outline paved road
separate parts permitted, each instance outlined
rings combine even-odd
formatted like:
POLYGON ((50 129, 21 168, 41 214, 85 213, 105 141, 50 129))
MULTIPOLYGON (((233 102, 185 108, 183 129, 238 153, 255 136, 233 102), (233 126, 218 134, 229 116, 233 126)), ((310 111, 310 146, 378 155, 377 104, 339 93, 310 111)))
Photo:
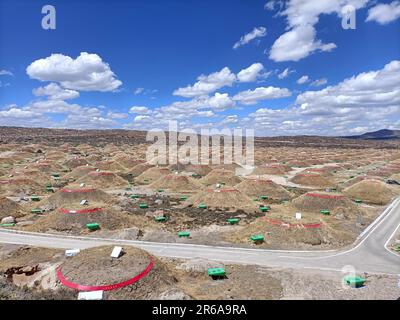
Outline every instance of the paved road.
POLYGON ((32 233, 0 229, 0 243, 11 243, 53 248, 85 248, 112 244, 129 245, 136 246, 148 251, 157 256, 181 258, 202 258, 230 263, 251 264, 273 267, 294 268, 300 268, 341 271, 344 266, 349 265, 354 266, 357 272, 364 272, 390 274, 400 274, 400 256, 388 250, 386 246, 400 226, 400 198, 394 201, 358 238, 353 245, 348 248, 339 250, 313 251, 298 251, 276 250, 253 249, 229 247, 221 247, 189 244, 163 243, 126 240, 120 240, 46 234, 32 233))

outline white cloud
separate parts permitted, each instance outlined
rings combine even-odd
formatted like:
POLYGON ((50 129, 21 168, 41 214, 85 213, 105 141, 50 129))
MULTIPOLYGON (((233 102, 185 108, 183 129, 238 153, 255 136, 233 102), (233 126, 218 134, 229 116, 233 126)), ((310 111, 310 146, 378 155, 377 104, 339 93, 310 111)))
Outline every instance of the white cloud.
POLYGON ((271 49, 269 55, 270 59, 278 62, 283 61, 298 61, 317 51, 321 51, 328 52, 337 47, 334 43, 329 43, 325 44, 316 38, 316 34, 315 25, 318 23, 320 14, 331 14, 336 13, 340 18, 342 15, 342 8, 347 5, 351 5, 356 9, 362 8, 367 4, 368 0, 331 0, 327 1, 315 0, 291 0, 287 2, 286 9, 279 14, 287 17, 288 31, 282 35, 276 40, 271 49))
POLYGON ((286 68, 284 71, 279 74, 278 73, 278 77, 279 79, 283 79, 289 76, 291 72, 292 73, 296 71, 292 70, 289 69, 291 68, 286 68))
POLYGON ((125 113, 122 113, 109 111, 107 114, 107 118, 114 119, 125 119, 129 117, 129 115, 125 113))
POLYGON ((149 109, 147 107, 143 106, 134 106, 130 108, 129 113, 144 114, 145 114, 149 113, 149 109))
POLYGON ((299 84, 303 84, 309 82, 310 80, 308 76, 309 75, 304 75, 298 79, 297 82, 299 84))
POLYGON ((144 90, 144 88, 140 87, 138 89, 137 87, 134 91, 134 94, 137 95, 141 94, 144 90))
POLYGON ((265 27, 255 27, 252 31, 248 33, 241 37, 239 41, 234 44, 233 49, 236 49, 242 46, 247 44, 253 40, 258 38, 265 37, 267 33, 267 31, 265 27))
POLYGON ((47 85, 47 86, 34 89, 32 91, 35 96, 48 96, 48 99, 53 100, 66 100, 73 99, 79 97, 79 92, 74 90, 66 89, 61 88, 58 84, 54 83, 51 83, 47 85))
POLYGON ((37 114, 39 113, 31 112, 33 111, 24 110, 14 107, 7 110, 0 111, 0 118, 31 118, 39 115, 37 114))
POLYGON ((271 87, 259 87, 253 90, 249 90, 240 92, 233 97, 233 101, 238 101, 244 105, 249 105, 256 104, 259 100, 274 99, 292 96, 291 93, 287 88, 278 88, 270 86, 271 87))
POLYGON ((274 10, 275 5, 275 1, 273 0, 268 1, 266 4, 265 2, 264 9, 266 10, 270 10, 270 11, 274 10))
POLYGON ((264 66, 260 63, 255 63, 253 64, 247 68, 243 69, 237 74, 237 78, 239 82, 253 82, 257 80, 258 78, 262 77, 262 73, 260 73, 264 70, 264 66))
POLYGON ((144 115, 139 115, 135 117, 134 120, 135 122, 139 122, 144 120, 145 119, 150 119, 150 116, 144 115))
POLYGON ((58 82, 63 88, 84 91, 114 91, 123 83, 117 79, 107 63, 103 62, 101 58, 96 54, 90 54, 82 51, 81 54, 75 59, 62 54, 53 54, 48 57, 34 61, 27 67, 26 71, 30 78, 45 81, 58 82))
POLYGON ((24 107, 24 109, 29 110, 35 111, 41 113, 78 113, 82 112, 82 108, 80 105, 76 104, 70 104, 64 101, 60 100, 38 100, 40 101, 35 101, 31 103, 24 107))
POLYGON ((232 73, 227 66, 219 71, 212 73, 208 75, 201 75, 196 79, 198 80, 194 85, 190 85, 186 87, 177 89, 173 93, 173 95, 178 96, 189 98, 208 94, 213 92, 225 86, 232 86, 236 79, 236 75, 232 73))
POLYGON ((13 76, 13 73, 10 71, 3 69, 1 70, 0 71, 0 77, 2 75, 6 75, 13 76))
POLYGON ((373 7, 369 9, 368 14, 366 21, 375 21, 382 25, 387 24, 399 18, 400 16, 400 1, 394 1, 389 4, 378 4, 373 7))
POLYGON ((308 25, 304 26, 299 26, 281 35, 274 43, 270 51, 269 58, 277 62, 288 61, 298 61, 301 59, 318 50, 323 51, 330 51, 337 47, 334 43, 324 44, 319 40, 315 40, 316 32, 313 26, 308 25))
MULTIPOLYGON (((398 84, 400 83, 400 61, 395 60, 385 65, 383 69, 375 71, 364 72, 343 81, 337 85, 333 86, 329 86, 319 91, 308 91, 299 95, 296 100, 296 104, 303 107, 303 112, 312 113, 325 112, 351 112, 346 108, 385 108, 393 106, 399 107, 400 103, 400 88, 398 84)), ((383 113, 381 109, 378 113, 383 113)))
POLYGON ((311 84, 311 86, 321 86, 327 84, 327 82, 328 82, 326 78, 322 78, 320 79, 314 80, 311 84))
POLYGON ((79 129, 107 129, 114 128, 119 124, 115 120, 99 116, 87 114, 69 114, 64 121, 63 121, 57 126, 61 127, 79 129))
POLYGON ((350 133, 359 134, 361 134, 366 132, 370 129, 366 126, 364 126, 362 127, 358 126, 358 127, 353 128, 349 130, 350 133))
POLYGON ((214 110, 223 111, 229 108, 231 108, 235 106, 235 102, 231 99, 227 93, 222 93, 222 94, 217 92, 213 96, 209 98, 204 101, 204 107, 209 107, 213 109, 214 110))
POLYGON ((266 108, 261 108, 240 120, 240 125, 254 128, 259 135, 297 135, 301 134, 318 135, 341 135, 354 134, 386 128, 400 129, 400 86, 400 61, 395 60, 387 64, 381 70, 364 72, 344 80, 336 85, 327 87, 317 91, 307 91, 297 96, 294 107, 278 109, 266 108))
POLYGON ((221 123, 222 125, 227 124, 231 124, 238 123, 239 119, 237 115, 230 115, 226 117, 221 121, 221 123))

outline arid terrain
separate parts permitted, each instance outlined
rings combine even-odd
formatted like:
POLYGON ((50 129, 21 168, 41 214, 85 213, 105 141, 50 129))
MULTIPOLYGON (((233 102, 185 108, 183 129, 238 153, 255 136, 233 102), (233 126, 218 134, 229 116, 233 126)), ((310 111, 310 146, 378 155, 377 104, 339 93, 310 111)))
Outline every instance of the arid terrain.
MULTIPOLYGON (((366 140, 342 138, 302 137, 255 138, 255 169, 245 175, 237 173, 238 164, 177 164, 161 165, 146 161, 147 143, 144 132, 115 130, 107 131, 88 131, 10 128, 0 129, 0 173, 1 229, 113 239, 138 240, 165 243, 178 243, 247 248, 314 251, 338 249, 351 245, 356 239, 400 193, 400 153, 398 140, 366 140)), ((347 288, 341 284, 342 274, 335 272, 268 268, 252 265, 225 264, 201 259, 184 260, 154 257, 154 267, 147 277, 133 285, 107 293, 106 299, 366 299, 395 299, 399 297, 398 279, 392 275, 363 274, 367 284, 361 288, 347 288), (207 275, 208 268, 225 267, 225 279, 213 280, 207 275)), ((88 249, 71 258, 65 258, 64 251, 13 245, 2 245, 0 251, 0 299, 77 299, 76 291, 65 288, 56 276, 56 269, 60 264, 74 282, 95 285, 102 285, 122 281, 146 267, 146 253, 140 249, 124 248, 127 252, 114 264, 109 257, 112 247, 88 249), (117 268, 111 275, 108 267, 117 268)), ((398 232, 390 244, 391 251, 396 254, 400 245, 398 232)))

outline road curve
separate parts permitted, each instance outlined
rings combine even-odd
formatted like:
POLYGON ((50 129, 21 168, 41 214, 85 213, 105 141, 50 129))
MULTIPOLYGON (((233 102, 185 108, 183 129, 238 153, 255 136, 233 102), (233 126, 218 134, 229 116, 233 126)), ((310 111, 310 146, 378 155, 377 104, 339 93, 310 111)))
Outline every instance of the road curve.
POLYGON ((400 274, 400 256, 392 252, 385 247, 400 225, 400 198, 398 198, 359 236, 351 247, 338 250, 312 251, 302 251, 274 250, 212 246, 176 243, 162 243, 131 240, 122 240, 35 233, 4 229, 0 228, 0 243, 6 243, 28 245, 42 247, 67 249, 72 248, 86 248, 113 244, 137 246, 157 256, 180 258, 201 258, 229 263, 250 264, 273 267, 294 268, 300 268, 341 271, 344 266, 353 266, 357 272, 363 272, 389 274, 400 274))

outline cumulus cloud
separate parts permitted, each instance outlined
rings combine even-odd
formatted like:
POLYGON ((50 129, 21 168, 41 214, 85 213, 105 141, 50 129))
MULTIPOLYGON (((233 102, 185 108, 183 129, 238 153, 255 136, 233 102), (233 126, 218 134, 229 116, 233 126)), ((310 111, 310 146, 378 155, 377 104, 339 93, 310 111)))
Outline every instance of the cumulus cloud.
POLYGON ((239 41, 238 41, 234 44, 233 49, 237 49, 242 46, 247 44, 255 39, 263 37, 265 37, 267 33, 267 31, 265 27, 255 27, 252 31, 242 36, 239 41))
POLYGON ((14 107, 7 110, 0 111, 0 118, 30 118, 38 116, 39 114, 32 111, 24 110, 14 107))
POLYGON ((297 82, 299 84, 304 84, 310 81, 309 77, 307 76, 309 75, 304 75, 298 79, 297 82))
POLYGON ((297 135, 301 134, 320 135, 341 135, 354 134, 386 128, 400 128, 400 88, 398 84, 400 80, 400 61, 394 60, 387 64, 380 70, 364 72, 344 80, 336 85, 315 91, 307 91, 297 96, 294 107, 275 109, 266 107, 258 109, 240 121, 240 125, 253 127, 259 135, 297 135))
POLYGON ((113 91, 120 87, 122 82, 114 77, 115 75, 108 65, 96 54, 81 52, 79 56, 75 59, 62 54, 53 54, 48 57, 34 61, 27 67, 26 71, 30 78, 42 81, 50 81, 59 83, 63 88, 84 91, 113 91))
POLYGON ((259 78, 263 76, 262 71, 264 70, 264 66, 260 63, 255 63, 253 64, 247 68, 243 69, 237 74, 237 78, 239 82, 253 82, 257 80, 259 78))
POLYGON ((41 114, 36 112, 22 109, 15 105, 11 105, 5 110, 0 110, 0 126, 10 126, 33 127, 50 127, 54 125, 51 120, 45 117, 41 114))
POLYGON ((177 89, 172 94, 176 96, 180 96, 188 98, 192 98, 197 96, 206 95, 215 91, 225 86, 231 86, 236 80, 236 75, 230 71, 229 67, 225 67, 217 72, 212 73, 208 75, 201 75, 196 79, 198 80, 194 85, 190 85, 186 87, 177 89))
POLYGON ((366 21, 375 21, 380 24, 384 25, 396 20, 400 17, 400 1, 394 1, 389 4, 378 4, 373 7, 369 9, 368 14, 366 21))
POLYGON ((337 85, 333 86, 329 86, 319 91, 308 91, 301 94, 297 97, 296 102, 298 105, 303 106, 304 111, 317 111, 321 108, 325 110, 331 110, 335 108, 351 108, 358 107, 381 108, 400 105, 400 88, 398 84, 400 83, 400 61, 394 60, 387 64, 382 70, 365 72, 351 78, 346 79, 337 85))
POLYGON ((129 113, 141 114, 145 114, 149 113, 149 109, 147 107, 143 106, 134 106, 130 108, 129 113))
POLYGON ((93 116, 85 114, 79 115, 71 114, 66 117, 66 119, 57 126, 66 128, 83 129, 106 129, 115 128, 119 123, 114 120, 109 118, 98 116, 93 116))
POLYGON ((216 92, 213 97, 207 98, 205 99, 203 103, 203 107, 209 107, 214 110, 221 111, 223 111, 229 108, 235 107, 235 103, 232 99, 227 93, 221 93, 223 94, 216 92))
POLYGON ((46 96, 51 100, 66 100, 73 99, 79 97, 79 92, 74 90, 67 89, 61 88, 58 84, 54 83, 51 83, 44 87, 40 87, 32 90, 32 93, 36 96, 46 96))
POLYGON ((285 16, 287 20, 287 27, 288 31, 280 36, 274 43, 269 53, 269 58, 277 62, 284 61, 298 61, 317 51, 329 52, 337 46, 333 43, 329 43, 325 44, 316 38, 316 34, 315 25, 318 23, 320 14, 337 14, 340 18, 342 15, 342 8, 348 5, 352 5, 356 9, 362 8, 367 4, 368 0, 331 0, 327 1, 315 0, 288 0, 285 10, 280 13, 281 16, 285 16))
POLYGON ((316 35, 316 31, 314 27, 309 25, 305 26, 298 26, 280 36, 274 43, 270 51, 269 58, 277 62, 290 61, 298 61, 301 59, 318 50, 323 51, 330 51, 337 47, 334 43, 323 44, 320 40, 315 39, 316 35))
POLYGON ((233 101, 238 101, 244 105, 251 105, 255 104, 259 101, 262 100, 282 98, 291 96, 291 92, 286 88, 280 88, 269 86, 271 87, 259 87, 253 90, 248 90, 240 92, 233 97, 233 101))

